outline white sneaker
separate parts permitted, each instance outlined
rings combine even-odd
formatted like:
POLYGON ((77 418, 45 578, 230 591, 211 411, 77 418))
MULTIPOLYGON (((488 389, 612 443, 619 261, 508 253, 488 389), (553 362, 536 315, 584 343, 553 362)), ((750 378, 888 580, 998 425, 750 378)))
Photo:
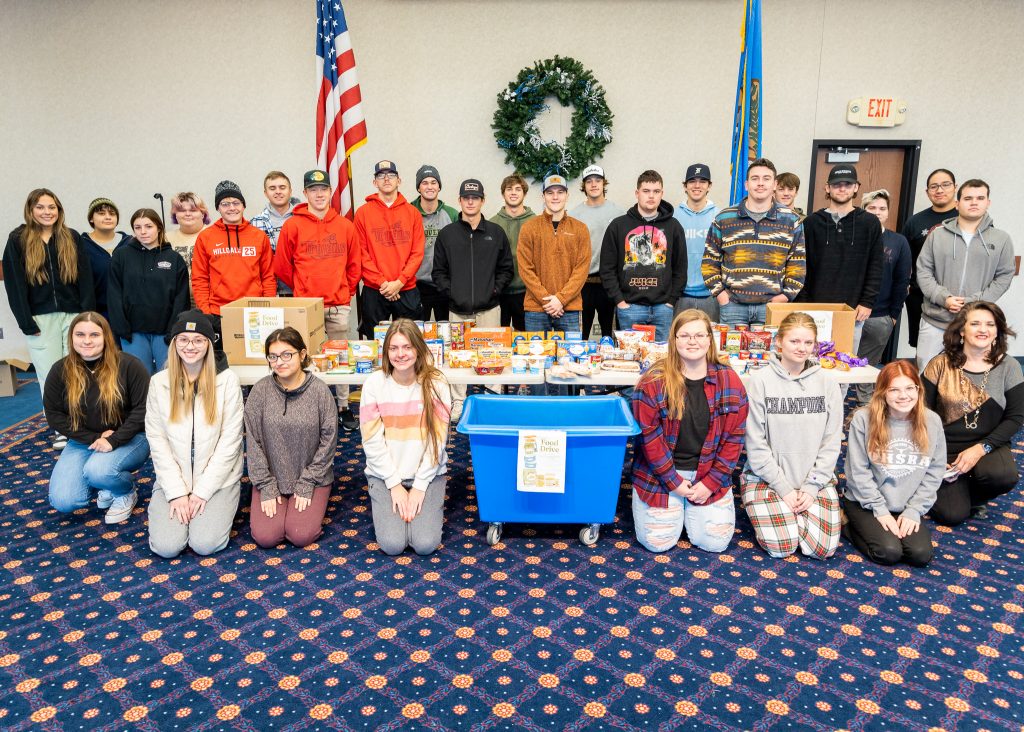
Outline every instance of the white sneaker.
POLYGON ((109 491, 103 490, 99 490, 97 496, 97 508, 101 509, 108 509, 112 504, 114 500, 114 496, 109 491))
POLYGON ((133 489, 130 493, 120 496, 113 497, 105 517, 106 524, 114 524, 122 522, 129 518, 137 501, 137 491, 133 489))
POLYGON ((463 412, 463 401, 455 401, 452 406, 451 413, 451 421, 453 424, 457 424, 463 412))
POLYGON ((52 444, 52 448, 59 451, 64 449, 67 445, 68 441, 68 438, 58 433, 55 438, 52 444))

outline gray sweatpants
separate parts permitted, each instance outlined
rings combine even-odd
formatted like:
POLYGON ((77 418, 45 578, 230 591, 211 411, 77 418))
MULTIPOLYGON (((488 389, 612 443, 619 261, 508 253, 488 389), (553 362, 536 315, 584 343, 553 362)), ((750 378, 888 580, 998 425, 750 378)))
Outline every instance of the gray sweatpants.
POLYGON ((428 485, 420 513, 412 522, 407 523, 394 511, 390 492, 382 479, 367 476, 376 541, 384 553, 393 556, 400 554, 409 546, 421 557, 433 553, 441 543, 445 492, 447 480, 447 473, 438 476, 428 485))
POLYGON ((217 491, 207 503, 203 512, 184 525, 172 516, 168 501, 158 482, 154 487, 148 510, 149 540, 151 550, 159 556, 169 559, 177 556, 188 546, 198 555, 207 556, 223 550, 229 542, 232 524, 239 505, 240 487, 238 483, 217 491))

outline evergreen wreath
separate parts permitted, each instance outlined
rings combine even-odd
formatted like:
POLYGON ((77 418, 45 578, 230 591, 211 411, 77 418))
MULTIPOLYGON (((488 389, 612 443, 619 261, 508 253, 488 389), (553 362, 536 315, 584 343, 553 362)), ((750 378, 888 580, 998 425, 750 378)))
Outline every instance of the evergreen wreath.
POLYGON ((590 71, 574 58, 557 56, 538 62, 520 71, 516 79, 497 95, 498 107, 494 114, 492 125, 498 146, 506 152, 505 162, 513 164, 516 170, 533 177, 534 181, 542 181, 545 176, 558 173, 569 179, 575 178, 589 165, 599 158, 612 139, 611 130, 613 115, 605 101, 605 91, 590 71), (545 140, 541 138, 536 118, 539 113, 548 109, 544 99, 553 95, 561 104, 574 106, 570 133, 564 145, 555 140, 545 140))

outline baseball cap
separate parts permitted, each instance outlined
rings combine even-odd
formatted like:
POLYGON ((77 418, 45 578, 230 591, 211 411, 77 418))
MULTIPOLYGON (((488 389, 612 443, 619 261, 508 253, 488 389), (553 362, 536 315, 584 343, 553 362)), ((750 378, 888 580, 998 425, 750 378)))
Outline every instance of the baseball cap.
POLYGON ((555 175, 550 175, 545 178, 543 183, 542 192, 546 192, 549 188, 556 187, 561 187, 568 190, 567 180, 561 175, 553 174, 555 175))
POLYGON ((308 171, 304 174, 303 181, 304 190, 316 186, 323 186, 330 187, 329 175, 324 171, 317 169, 308 171))
POLYGON ((700 163, 696 164, 693 164, 688 167, 684 179, 684 183, 688 182, 695 179, 703 179, 711 182, 711 177, 710 168, 705 164, 700 163))
POLYGON ((459 193, 459 198, 476 196, 474 197, 484 198, 484 190, 481 182, 476 179, 467 179, 462 182, 460 186, 459 193))
POLYGON ((585 181, 588 178, 594 176, 598 176, 603 179, 606 177, 603 168, 597 165, 591 165, 582 172, 581 179, 585 181))
POLYGON ((859 183, 856 170, 853 165, 845 164, 841 164, 833 167, 828 176, 827 182, 829 185, 840 182, 859 183))
POLYGON ((398 173, 395 163, 389 160, 381 160, 375 164, 374 171, 374 175, 384 172, 398 173))

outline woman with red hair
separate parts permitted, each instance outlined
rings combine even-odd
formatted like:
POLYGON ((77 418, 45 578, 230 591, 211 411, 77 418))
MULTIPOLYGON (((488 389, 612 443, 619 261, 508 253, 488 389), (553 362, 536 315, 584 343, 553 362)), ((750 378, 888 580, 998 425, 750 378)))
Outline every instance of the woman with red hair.
POLYGON ((925 406, 923 385, 915 367, 910 362, 901 360, 887 364, 880 372, 869 404, 856 412, 850 424, 846 467, 847 483, 843 506, 848 521, 846 531, 854 546, 869 559, 885 566, 902 561, 913 566, 926 566, 933 556, 929 529, 922 524, 922 517, 934 504, 946 467, 946 441, 940 416, 925 406))

